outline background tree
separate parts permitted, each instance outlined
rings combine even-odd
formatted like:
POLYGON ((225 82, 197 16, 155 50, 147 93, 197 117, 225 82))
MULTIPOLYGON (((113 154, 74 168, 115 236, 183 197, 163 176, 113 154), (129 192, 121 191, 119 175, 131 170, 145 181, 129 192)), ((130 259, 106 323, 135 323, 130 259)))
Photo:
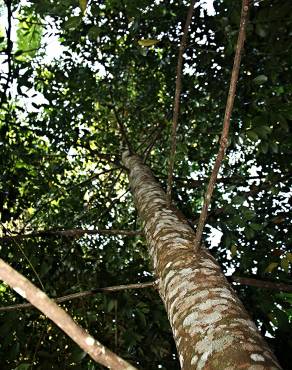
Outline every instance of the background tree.
MULTIPOLYGON (((4 27, 0 29, 1 65, 0 129, 1 159, 0 207, 2 236, 1 257, 47 292, 52 297, 108 286, 153 280, 144 238, 137 235, 81 234, 80 229, 140 230, 141 226, 128 187, 127 175, 121 163, 121 127, 125 128, 130 146, 144 158, 162 185, 166 188, 178 48, 189 3, 182 1, 92 1, 79 3, 75 0, 22 2, 5 0, 1 8, 4 27), (55 57, 48 53, 50 42, 58 53, 55 57), (11 236, 38 232, 25 238, 11 236), (76 231, 58 234, 59 229, 76 231)), ((291 175, 291 104, 291 44, 288 36, 291 32, 290 1, 264 0, 252 4, 226 158, 223 163, 204 232, 204 241, 225 272, 233 275, 289 283, 292 256, 288 217, 291 175), (223 233, 218 246, 212 239, 214 228, 223 233)), ((211 14, 199 1, 195 8, 185 52, 174 177, 173 200, 195 228, 201 208, 204 191, 217 153, 240 16, 240 1, 215 1, 211 14)), ((170 328, 158 294, 150 288, 143 290, 129 290, 113 293, 98 293, 86 299, 69 301, 64 305, 74 318, 93 334, 102 335, 104 344, 143 369, 179 369, 170 328)), ((88 357, 44 317, 34 310, 1 311, 0 350, 1 365, 6 369, 53 368, 99 369, 88 357)), ((291 293, 236 284, 237 293, 285 368, 291 363, 291 293)), ((2 306, 23 302, 3 283, 0 288, 2 306)))

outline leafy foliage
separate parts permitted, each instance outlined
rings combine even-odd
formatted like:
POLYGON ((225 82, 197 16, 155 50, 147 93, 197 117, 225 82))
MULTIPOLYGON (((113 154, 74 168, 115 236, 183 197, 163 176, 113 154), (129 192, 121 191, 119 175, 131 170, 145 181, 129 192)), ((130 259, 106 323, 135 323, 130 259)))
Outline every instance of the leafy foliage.
MULTIPOLYGON (((184 22, 188 5, 185 1, 109 0, 101 1, 30 1, 23 6, 21 1, 13 1, 13 14, 19 14, 17 38, 12 50, 12 84, 0 111, 1 178, 0 187, 1 234, 7 235, 45 229, 104 228, 135 230, 141 228, 127 184, 127 176, 120 163, 122 140, 118 123, 123 122, 133 149, 146 158, 158 179, 165 187, 177 57, 181 26, 184 22), (47 53, 52 42, 56 45, 54 57, 47 53)), ((291 32, 290 0, 263 1, 253 3, 250 15, 227 156, 224 161, 207 224, 223 233, 219 246, 210 242, 211 229, 206 227, 204 238, 225 272, 291 283, 291 232, 288 217, 291 182, 291 102, 291 43, 288 37, 291 32)), ((203 194, 217 151, 240 15, 240 2, 222 0, 214 2, 215 14, 211 16, 202 5, 196 7, 185 57, 175 170, 174 198, 179 207, 194 225, 202 205, 203 194)), ((1 242, 1 256, 38 285, 42 282, 46 292, 52 297, 99 287, 147 281, 153 279, 144 239, 140 237, 99 236, 61 237, 39 237, 1 242)), ((156 292, 150 289, 103 294, 63 304, 73 317, 110 348, 144 369, 179 369, 174 346, 166 315, 156 292)), ((1 313, 0 336, 1 365, 7 369, 56 369, 60 368, 99 369, 87 356, 46 319, 33 310, 1 313)), ((291 362, 291 294, 268 291, 237 285, 238 294, 286 369, 291 362)), ((3 283, 0 287, 1 305, 21 302, 3 283)), ((1 29, 0 47, 6 54, 7 37, 1 29)), ((7 76, 7 62, 1 58, 3 75, 7 76)), ((5 78, 1 78, 1 86, 5 87, 5 78)))

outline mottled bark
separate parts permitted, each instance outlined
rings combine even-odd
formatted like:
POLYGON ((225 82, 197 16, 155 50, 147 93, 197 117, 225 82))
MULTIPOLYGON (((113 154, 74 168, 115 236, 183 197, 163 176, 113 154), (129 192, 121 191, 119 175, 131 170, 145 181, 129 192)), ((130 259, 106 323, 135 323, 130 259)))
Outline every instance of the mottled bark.
POLYGON ((172 207, 168 206, 166 195, 149 170, 137 156, 132 156, 126 151, 123 155, 123 163, 129 170, 129 179, 136 206, 142 222, 150 254, 159 283, 158 287, 160 295, 164 303, 172 329, 177 348, 182 369, 189 370, 196 369, 233 370, 244 369, 253 370, 276 369, 281 368, 254 324, 249 317, 242 304, 223 274, 218 264, 209 252, 203 247, 194 249, 195 234, 181 213, 172 207))

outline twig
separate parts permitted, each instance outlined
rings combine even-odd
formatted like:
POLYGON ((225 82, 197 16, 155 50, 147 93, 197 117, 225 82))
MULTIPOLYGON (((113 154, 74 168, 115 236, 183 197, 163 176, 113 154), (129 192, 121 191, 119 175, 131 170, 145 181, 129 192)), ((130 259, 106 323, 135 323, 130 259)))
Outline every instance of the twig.
POLYGON ((168 174, 167 191, 167 195, 169 203, 171 203, 172 188, 173 176, 174 163, 175 159, 176 143, 176 135, 178 123, 179 110, 180 104, 180 98, 182 86, 182 76, 183 58, 183 54, 185 50, 186 46, 187 36, 190 23, 192 18, 194 6, 196 1, 192 0, 188 10, 187 16, 179 49, 176 78, 176 83, 174 103, 173 112, 173 121, 171 139, 171 148, 169 160, 168 174))
POLYGON ((116 120, 118 124, 119 130, 125 145, 126 145, 128 150, 131 152, 132 152, 132 150, 130 142, 128 138, 127 131, 121 119, 120 118, 115 106, 115 103, 112 92, 111 90, 110 93, 112 101, 112 105, 111 107, 114 113, 116 120))
POLYGON ((75 228, 77 229, 53 230, 42 230, 26 234, 22 234, 12 235, 0 237, 0 243, 14 240, 20 240, 28 238, 58 236, 78 238, 84 235, 111 235, 115 236, 116 235, 131 236, 142 235, 142 231, 137 230, 137 231, 132 230, 104 229, 92 229, 94 230, 75 228))
MULTIPOLYGON (((109 287, 99 288, 91 290, 75 293, 68 295, 56 298, 57 299, 51 299, 55 302, 60 303, 72 300, 92 296, 97 294, 95 293, 113 292, 122 291, 130 289, 142 289, 155 286, 155 282, 145 282, 147 283, 142 283, 123 285, 109 287)), ((33 304, 27 303, 22 304, 17 304, 4 307, 0 307, 0 312, 17 310, 18 309, 34 308, 33 304)))
POLYGON ((112 169, 105 170, 96 174, 94 174, 87 179, 79 183, 73 185, 65 189, 68 192, 78 187, 82 187, 93 180, 97 179, 99 176, 110 173, 111 172, 115 171, 119 169, 120 168, 116 167, 114 168, 110 168, 112 169))
POLYGON ((38 273, 35 267, 30 259, 27 255, 24 250, 20 244, 17 240, 13 240, 15 244, 18 248, 24 257, 25 259, 28 263, 31 269, 39 282, 42 289, 44 290, 44 286, 39 274, 38 273))
POLYGON ((143 160, 144 164, 146 162, 149 155, 152 149, 161 135, 165 127, 163 125, 159 125, 161 126, 159 130, 157 128, 156 132, 153 137, 152 140, 147 146, 143 152, 143 160))
POLYGON ((249 0, 242 0, 242 6, 239 33, 236 48, 236 50, 229 89, 225 112, 222 132, 220 141, 220 145, 216 160, 212 171, 205 196, 203 205, 196 233, 194 244, 194 248, 197 249, 200 244, 209 206, 214 188, 216 180, 227 145, 228 141, 228 135, 231 115, 235 97, 236 88, 239 72, 241 57, 245 39, 245 31, 249 6, 249 0))
POLYGON ((238 283, 242 285, 245 285, 252 286, 264 289, 276 290, 281 291, 288 292, 292 292, 292 285, 278 282, 280 283, 270 281, 254 279, 254 278, 241 277, 237 276, 231 276, 230 278, 233 282, 238 283))
POLYGON ((7 37, 7 45, 6 49, 7 55, 8 71, 5 84, 2 91, 0 102, 0 108, 2 108, 2 106, 6 98, 6 94, 8 89, 12 73, 11 55, 13 44, 11 40, 11 35, 12 21, 11 23, 12 15, 12 5, 11 0, 6 0, 5 2, 7 9, 8 21, 8 25, 6 33, 7 37))
POLYGON ((70 315, 53 301, 42 291, 35 286, 27 279, 2 260, 0 258, 0 278, 19 294, 33 305, 49 318, 87 353, 94 361, 107 367, 119 370, 124 370, 137 369, 109 350, 98 341, 96 340, 81 327, 74 322, 70 315))
MULTIPOLYGON (((154 289, 157 284, 156 280, 151 282, 139 283, 133 284, 114 286, 108 287, 98 288, 86 291, 71 294, 53 299, 52 300, 57 303, 61 303, 72 300, 77 299, 93 296, 99 293, 113 292, 122 291, 130 289, 141 289, 153 287, 154 289)), ((254 286, 263 289, 267 289, 280 291, 287 292, 292 292, 292 284, 279 283, 270 281, 256 279, 236 276, 230 276, 226 278, 230 281, 237 283, 241 285, 254 286)), ((21 309, 34 308, 33 304, 27 303, 22 304, 18 304, 0 307, 0 312, 6 312, 21 309)))
MULTIPOLYGON (((162 121, 161 121, 153 128, 152 129, 145 139, 141 141, 136 150, 136 153, 140 153, 139 152, 141 148, 142 153, 141 157, 142 156, 145 163, 145 157, 150 146, 153 147, 153 146, 161 133, 165 127, 165 123, 162 121), (146 146, 145 149, 142 150, 143 146, 146 146)), ((146 132, 145 135, 146 137, 146 132)))
MULTIPOLYGON (((217 183, 221 183, 225 185, 234 185, 241 186, 249 181, 257 180, 260 181, 265 180, 266 176, 264 175, 252 176, 244 178, 238 175, 239 176, 233 175, 235 176, 217 178, 216 181, 217 183)), ((202 178, 196 180, 188 177, 184 178, 178 177, 174 177, 173 180, 178 183, 185 187, 190 187, 199 186, 203 184, 207 181, 207 177, 202 178)), ((278 178, 277 181, 281 180, 281 177, 278 178)), ((163 176, 163 174, 160 175, 163 176)))

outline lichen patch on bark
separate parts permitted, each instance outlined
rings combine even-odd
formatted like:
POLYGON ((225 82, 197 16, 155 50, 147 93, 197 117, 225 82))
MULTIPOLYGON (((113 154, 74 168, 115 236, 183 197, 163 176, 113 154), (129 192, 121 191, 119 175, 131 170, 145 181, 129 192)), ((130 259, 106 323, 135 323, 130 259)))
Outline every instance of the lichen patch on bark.
POLYGON ((164 192, 151 173, 148 167, 144 165, 139 157, 124 153, 123 158, 123 163, 129 170, 129 180, 135 203, 142 222, 155 273, 159 281, 158 290, 165 305, 176 343, 182 370, 202 369, 215 370, 228 370, 247 369, 252 370, 271 369, 281 369, 272 353, 252 322, 240 301, 222 273, 220 267, 208 250, 203 247, 199 249, 194 249, 194 242, 195 234, 182 215, 173 206, 169 206, 164 192))

